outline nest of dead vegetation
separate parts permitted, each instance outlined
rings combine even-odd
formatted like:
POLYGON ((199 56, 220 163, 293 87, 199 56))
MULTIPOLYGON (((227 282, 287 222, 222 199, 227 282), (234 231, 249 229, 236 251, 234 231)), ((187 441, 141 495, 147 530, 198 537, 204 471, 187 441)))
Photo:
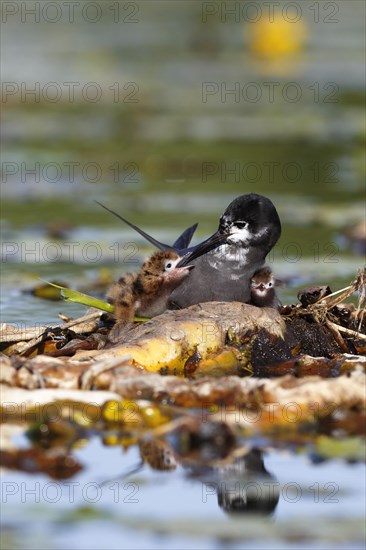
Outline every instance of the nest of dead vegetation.
MULTIPOLYGON (((286 377, 285 388, 289 377, 296 386, 301 383, 297 378, 307 376, 327 378, 336 378, 365 366, 366 338, 365 293, 366 272, 363 268, 350 286, 333 293, 326 287, 313 287, 299 293, 300 304, 282 307, 281 312, 268 308, 261 308, 241 303, 213 302, 195 305, 183 310, 169 311, 131 329, 120 344, 113 345, 107 341, 111 323, 99 312, 93 312, 79 319, 69 321, 57 326, 21 329, 8 325, 2 325, 2 380, 4 384, 30 389, 41 388, 117 390, 120 395, 131 398, 141 395, 151 398, 162 395, 177 402, 183 394, 182 404, 189 406, 196 404, 203 398, 196 395, 197 388, 218 400, 247 399, 253 392, 263 400, 267 394, 262 383, 263 378, 286 377), (344 302, 355 290, 359 292, 358 307, 344 302), (234 379, 235 391, 230 383, 234 379)), ((283 391, 282 378, 278 382, 283 391)))
POLYGON ((236 302, 230 303, 215 302, 200 304, 178 311, 169 311, 130 330, 121 343, 113 345, 107 341, 111 323, 101 313, 95 311, 79 319, 69 320, 58 326, 21 329, 7 325, 2 326, 1 388, 2 446, 0 461, 5 467, 33 473, 42 472, 55 479, 66 479, 74 476, 83 467, 71 453, 72 447, 98 431, 106 445, 138 446, 142 464, 146 463, 155 470, 174 470, 179 463, 191 469, 209 465, 226 477, 241 460, 246 466, 258 458, 259 470, 263 474, 261 453, 249 442, 260 434, 273 446, 278 445, 282 448, 285 441, 300 449, 306 446, 323 459, 340 456, 353 460, 362 460, 364 449, 362 441, 366 412, 366 320, 364 315, 366 274, 364 269, 349 287, 334 293, 327 287, 316 287, 299 292, 300 304, 282 307, 281 312, 236 302), (16 429, 28 425, 28 438, 36 443, 35 447, 14 449, 11 442, 16 429), (360 293, 358 307, 343 301, 355 291, 360 293), (342 442, 337 439, 341 433, 347 436, 342 442))

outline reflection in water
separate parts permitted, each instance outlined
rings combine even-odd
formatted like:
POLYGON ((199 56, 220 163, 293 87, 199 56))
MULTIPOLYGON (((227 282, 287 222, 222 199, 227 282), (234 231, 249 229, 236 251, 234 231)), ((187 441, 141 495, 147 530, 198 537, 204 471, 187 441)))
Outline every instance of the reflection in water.
POLYGON ((271 514, 277 506, 279 499, 279 485, 274 476, 265 468, 262 451, 256 448, 249 450, 244 448, 232 450, 228 445, 223 444, 222 433, 213 438, 215 428, 219 430, 220 426, 215 423, 210 423, 210 442, 208 442, 207 433, 196 433, 194 438, 182 437, 182 433, 179 434, 179 446, 174 438, 172 443, 176 452, 169 444, 160 440, 152 440, 139 444, 142 461, 153 469, 163 471, 174 470, 179 463, 184 467, 190 479, 199 480, 202 484, 202 498, 205 503, 210 496, 217 494, 218 505, 229 514, 246 514, 250 513, 271 514), (224 446, 227 452, 224 454, 224 446))
POLYGON ((173 449, 168 444, 163 441, 157 440, 148 440, 139 442, 139 449, 141 454, 142 464, 147 463, 152 469, 162 471, 168 471, 175 470, 177 466, 177 461, 174 455, 173 449))
POLYGON ((228 514, 248 514, 252 513, 269 514, 275 510, 279 500, 279 485, 276 480, 266 469, 263 460, 261 450, 253 448, 245 456, 235 457, 233 461, 223 466, 212 467, 205 475, 203 481, 203 497, 204 499, 216 492, 219 506, 228 514))
MULTIPOLYGON (((172 445, 161 439, 145 437, 138 442, 141 460, 132 468, 115 479, 104 479, 100 486, 108 485, 112 482, 125 480, 143 470, 145 465, 156 471, 168 472, 176 470, 179 464, 183 467, 188 478, 202 483, 202 499, 204 503, 216 493, 219 506, 229 514, 246 514, 250 513, 269 514, 273 512, 279 500, 279 485, 275 478, 266 470, 262 456, 262 451, 258 449, 234 448, 234 436, 226 425, 212 422, 196 425, 193 431, 178 429, 172 445)), ((27 431, 28 437, 37 448, 4 450, 1 457, 2 465, 9 469, 32 473, 42 473, 53 479, 71 479, 84 467, 73 457, 72 444, 84 441, 83 432, 74 428, 68 422, 58 422, 38 425, 27 431), (43 434, 42 439, 35 438, 41 428, 43 434)))

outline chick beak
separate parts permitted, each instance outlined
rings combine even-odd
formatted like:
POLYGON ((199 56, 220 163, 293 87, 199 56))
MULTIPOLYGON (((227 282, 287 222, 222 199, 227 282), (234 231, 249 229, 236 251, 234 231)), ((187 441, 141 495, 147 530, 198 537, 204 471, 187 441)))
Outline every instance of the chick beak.
POLYGON ((186 278, 191 270, 194 266, 192 265, 188 265, 190 266, 179 267, 175 267, 172 271, 165 273, 164 277, 167 282, 171 284, 177 285, 178 284, 186 278))
POLYGON ((196 266, 192 265, 187 265, 189 266, 175 267, 175 268, 173 272, 170 273, 175 273, 176 276, 181 276, 186 275, 196 266))
POLYGON ((263 291, 265 290, 265 285, 263 283, 259 283, 261 284, 257 285, 256 290, 263 291))

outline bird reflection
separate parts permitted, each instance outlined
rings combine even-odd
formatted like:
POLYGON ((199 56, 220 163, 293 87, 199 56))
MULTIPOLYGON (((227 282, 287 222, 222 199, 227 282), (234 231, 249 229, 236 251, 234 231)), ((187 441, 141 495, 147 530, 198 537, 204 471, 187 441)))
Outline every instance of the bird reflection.
POLYGON ((206 502, 216 496, 219 507, 229 515, 248 514, 258 514, 269 515, 274 511, 278 503, 280 494, 279 484, 274 476, 265 467, 262 450, 256 448, 235 446, 235 438, 229 427, 222 423, 217 422, 205 423, 196 423, 194 417, 184 423, 179 422, 166 438, 142 437, 138 443, 140 454, 140 462, 130 471, 119 477, 124 479, 143 470, 147 464, 154 471, 174 471, 180 465, 190 480, 196 483, 201 483, 201 493, 202 501, 206 502))
POLYGON ((199 460, 191 455, 180 456, 165 442, 160 441, 156 448, 161 452, 150 453, 157 443, 152 440, 148 446, 140 446, 141 457, 144 462, 149 464, 153 469, 165 471, 175 469, 179 463, 185 469, 189 479, 202 482, 202 498, 204 503, 216 494, 219 507, 223 509, 227 514, 233 515, 254 513, 268 515, 274 511, 278 503, 280 494, 280 487, 275 477, 265 467, 262 451, 256 448, 248 450, 244 449, 238 449, 224 458, 218 458, 209 461, 199 460), (168 466, 165 458, 170 457, 168 466), (150 460, 153 455, 154 461, 150 460))
POLYGON ((237 459, 227 467, 222 469, 218 475, 220 481, 217 492, 218 504, 223 510, 229 514, 246 514, 250 513, 271 514, 275 509, 279 500, 279 485, 274 477, 265 468, 261 451, 254 449, 245 456, 237 459))
POLYGON ((201 464, 196 470, 190 465, 192 477, 200 477, 202 484, 202 494, 203 502, 207 501, 209 497, 216 493, 219 507, 223 509, 228 515, 251 514, 271 514, 275 509, 278 503, 280 494, 279 489, 279 484, 274 476, 265 468, 262 452, 258 449, 252 449, 243 456, 235 456, 231 462, 220 465, 206 466, 204 471, 201 464))

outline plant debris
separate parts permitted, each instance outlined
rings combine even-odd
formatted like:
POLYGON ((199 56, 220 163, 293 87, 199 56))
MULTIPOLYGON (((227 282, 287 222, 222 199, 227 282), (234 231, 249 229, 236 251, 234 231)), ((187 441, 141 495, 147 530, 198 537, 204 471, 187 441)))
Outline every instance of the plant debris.
POLYGON ((1 457, 4 466, 31 472, 43 472, 56 479, 71 477, 83 467, 74 461, 68 462, 71 451, 98 429, 105 445, 139 446, 141 459, 155 469, 174 470, 179 462, 193 469, 199 464, 216 466, 249 459, 253 451, 250 439, 265 435, 274 446, 289 438, 317 460, 338 456, 353 460, 361 460, 363 448, 360 442, 366 414, 366 321, 364 316, 365 274, 363 270, 351 286, 334 293, 327 287, 306 288, 300 295, 301 304, 283 307, 281 311, 239 303, 209 302, 176 311, 167 311, 143 324, 135 324, 118 344, 109 343, 108 335, 113 323, 108 315, 95 310, 80 318, 54 326, 20 329, 3 323, 1 343, 2 422, 6 428, 26 424, 28 437, 34 448, 16 450, 6 445, 1 457), (355 289, 361 293, 358 307, 343 302, 355 289), (337 444, 333 437, 341 432, 349 435, 349 444, 337 444))

